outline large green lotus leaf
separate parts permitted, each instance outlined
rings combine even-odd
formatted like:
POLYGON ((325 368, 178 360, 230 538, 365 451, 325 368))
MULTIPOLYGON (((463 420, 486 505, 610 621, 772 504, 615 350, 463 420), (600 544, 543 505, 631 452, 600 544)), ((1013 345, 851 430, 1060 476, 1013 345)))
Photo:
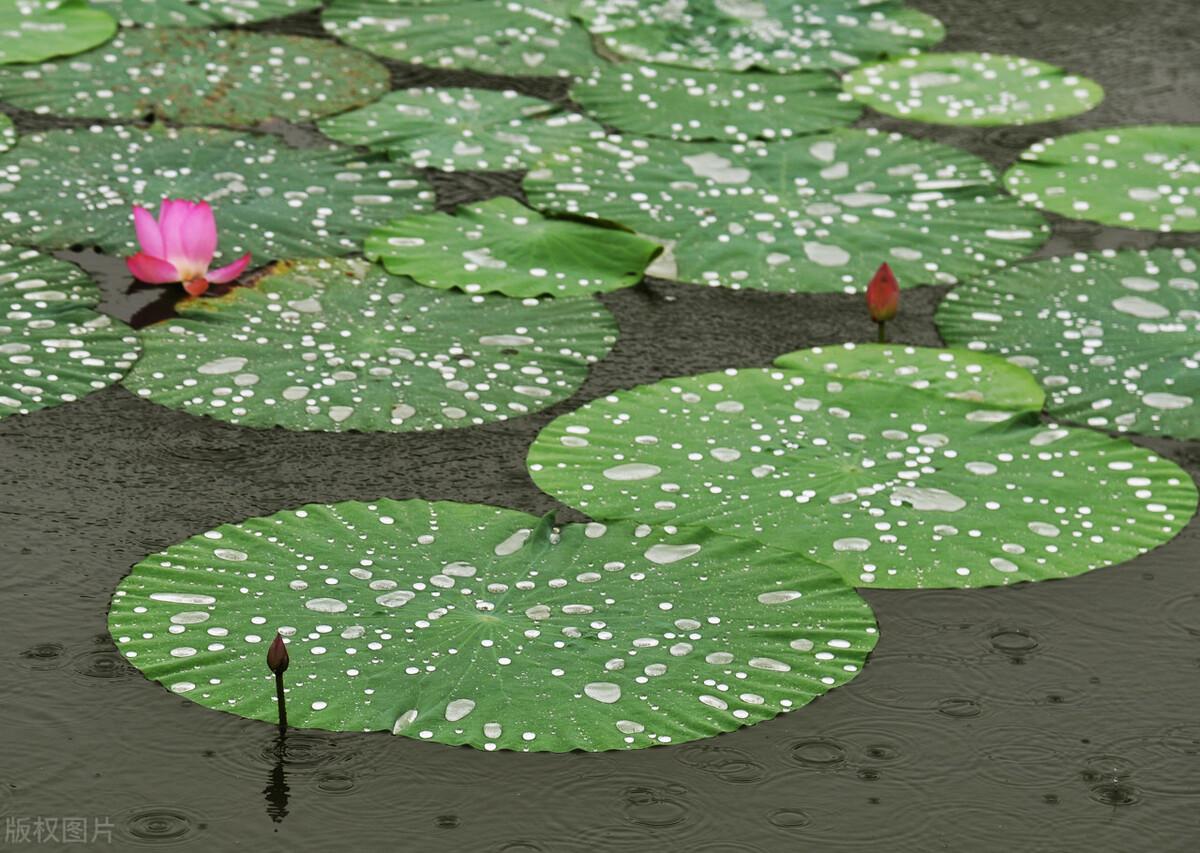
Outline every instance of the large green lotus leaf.
POLYGON ((139 346, 136 333, 122 324, 92 310, 101 297, 94 283, 77 267, 31 250, 0 243, 0 418, 70 402, 119 380, 137 359, 139 346))
POLYGON ((454 4, 414 5, 404 0, 335 0, 323 14, 324 28, 342 41, 383 57, 440 68, 468 69, 481 72, 508 75, 566 75, 586 72, 601 61, 592 50, 590 35, 566 14, 566 4, 557 0, 479 0, 454 4))
POLYGON ((1200 126, 1157 125, 1120 127, 1083 132, 1045 140, 1030 147, 1003 177, 1010 191, 1034 206, 1068 217, 1119 227, 1163 231, 1200 231, 1200 126))
POLYGON ((334 730, 381 730, 438 742, 493 750, 548 751, 631 749, 710 737, 793 710, 856 676, 876 639, 872 611, 835 573, 800 557, 700 529, 653 530, 631 524, 554 526, 521 512, 480 505, 382 500, 309 506, 218 528, 141 561, 116 591, 109 619, 111 633, 130 662, 173 691, 207 707, 267 722, 277 719, 273 678, 264 661, 267 646, 277 630, 289 640, 288 719, 293 726, 334 730))
POLYGON ((570 95, 598 119, 627 133, 685 141, 729 140, 742 141, 757 138, 776 141, 854 123, 862 109, 845 96, 835 75, 818 72, 785 75, 688 70, 663 65, 627 64, 603 66, 573 86, 570 95))
POLYGON ((51 249, 89 243, 117 256, 137 251, 130 205, 137 203, 156 208, 163 197, 206 199, 215 207, 222 257, 231 259, 249 250, 257 261, 358 251, 371 229, 420 205, 419 199, 432 200, 432 192, 420 192, 421 182, 382 159, 339 147, 294 149, 275 137, 244 135, 221 130, 156 128, 148 130, 118 126, 50 132, 24 137, 12 151, 0 156, 0 196, 8 238, 51 249))
POLYGON ((71 55, 88 50, 110 39, 117 30, 116 21, 106 13, 89 7, 85 0, 0 0, 0 64, 37 62, 51 57, 71 55))
POLYGON ((6 151, 16 143, 17 136, 13 122, 11 118, 4 114, 0 113, 0 152, 6 151))
POLYGON ((391 273, 410 276, 421 284, 442 289, 456 287, 469 293, 498 292, 512 297, 551 296, 585 296, 631 286, 640 281, 648 265, 662 252, 662 246, 617 227, 604 227, 580 221, 547 218, 506 196, 459 208, 453 216, 442 213, 418 215, 394 222, 372 233, 364 245, 368 258, 380 260, 391 273))
POLYGON ((321 121, 320 130, 332 139, 388 152, 394 160, 408 160, 418 168, 435 168, 447 171, 470 170, 496 171, 523 169, 552 151, 561 151, 605 133, 602 126, 576 113, 561 111, 547 101, 521 96, 515 92, 465 88, 457 89, 416 88, 391 93, 370 106, 321 121))
POLYGON ((249 287, 236 287, 224 296, 184 301, 178 317, 141 330, 145 356, 124 383, 136 393, 162 405, 247 426, 316 431, 410 431, 468 426, 523 415, 567 398, 583 384, 589 365, 606 355, 616 339, 617 326, 605 308, 594 300, 517 300, 439 292, 360 260, 313 260, 278 265, 249 287))
POLYGON ((896 2, 880 0, 681 0, 581 0, 575 11, 591 32, 600 36, 607 48, 619 54, 639 60, 699 69, 740 71, 756 68, 778 73, 855 66, 861 61, 910 52, 939 42, 945 31, 937 19, 896 2))
POLYGON ((1099 428, 1146 433, 1161 433, 1183 438, 1200 438, 1200 315, 1197 311, 1200 252, 1180 249, 1113 253, 1050 259, 1016 266, 992 277, 976 280, 955 290, 940 304, 936 322, 948 342, 1003 356, 1036 375, 1047 391, 1051 414, 1099 428))
POLYGON ((775 366, 794 371, 824 375, 830 379, 899 383, 922 392, 986 405, 990 408, 1037 411, 1043 407, 1044 395, 1036 379, 1026 370, 999 357, 962 350, 915 347, 896 344, 847 344, 842 347, 817 347, 786 354, 775 359, 775 366))
POLYGON ((1064 118, 1090 110, 1103 99, 1103 88, 1089 79, 1067 73, 1056 66, 1017 56, 967 52, 922 54, 855 69, 844 80, 845 91, 880 112, 897 117, 938 124, 988 126, 993 125, 1021 125, 1064 118))
POLYGON ((305 121, 369 103, 389 89, 388 69, 368 56, 324 40, 233 31, 139 29, 124 31, 116 39, 84 55, 31 67, 0 69, 0 92, 7 103, 41 114, 78 117, 138 119, 150 114, 182 123, 220 125, 253 125, 272 117, 305 121))
POLYGON ((92 4, 117 16, 122 26, 168 27, 185 26, 201 26, 213 24, 245 24, 293 14, 321 7, 321 0, 91 0, 92 4))
MULTIPOLYGON (((985 586, 1068 576, 1126 561, 1171 539, 1195 512, 1196 490, 1185 471, 1147 450, 1097 432, 1040 423, 1036 410, 995 407, 974 376, 970 352, 952 353, 961 371, 955 379, 943 375, 928 388, 915 387, 904 367, 929 370, 929 361, 892 348, 859 347, 819 359, 835 361, 835 370, 741 369, 671 379, 611 395, 554 420, 540 434, 529 452, 529 469, 540 488, 595 518, 705 525, 716 531, 795 551, 838 570, 849 583, 892 588, 985 586), (954 390, 983 394, 983 401, 957 398, 954 390), (872 378, 855 379, 857 362, 872 378)), ((1001 403, 1011 405, 1022 391, 1003 389, 1001 403)), ((981 371, 996 370, 981 356, 981 371)))
POLYGON ((1049 233, 1038 212, 1024 208, 997 188, 991 168, 978 158, 952 147, 872 130, 845 129, 788 142, 736 144, 604 139, 546 158, 524 181, 533 206, 615 220, 659 241, 673 243, 679 279, 717 285, 787 292, 853 292, 864 288, 881 261, 889 261, 904 286, 928 282, 951 283, 1025 255, 1049 233))

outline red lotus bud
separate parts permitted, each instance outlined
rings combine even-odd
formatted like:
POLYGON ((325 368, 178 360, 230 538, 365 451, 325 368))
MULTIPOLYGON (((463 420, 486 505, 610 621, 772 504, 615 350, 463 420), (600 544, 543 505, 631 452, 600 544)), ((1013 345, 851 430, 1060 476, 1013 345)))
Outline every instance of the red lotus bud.
POLYGON ((283 637, 278 632, 275 638, 268 650, 267 655, 267 663, 269 668, 277 674, 281 674, 287 670, 289 663, 289 657, 283 637))
POLYGON ((883 263, 874 275, 867 288, 866 295, 867 306, 872 320, 877 323, 884 323, 894 318, 898 311, 899 301, 899 285, 892 271, 887 263, 883 263))

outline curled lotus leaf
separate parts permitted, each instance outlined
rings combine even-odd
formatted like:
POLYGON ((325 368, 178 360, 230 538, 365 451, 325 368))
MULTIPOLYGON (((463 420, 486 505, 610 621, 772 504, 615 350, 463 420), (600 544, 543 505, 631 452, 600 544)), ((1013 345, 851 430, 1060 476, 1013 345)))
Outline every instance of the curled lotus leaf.
POLYGON ((850 584, 891 588, 988 586, 1069 576, 1127 561, 1175 537, 1196 511, 1196 488, 1183 470, 1149 450, 1095 431, 1044 423, 1039 416, 1043 396, 1032 377, 999 357, 962 350, 931 350, 893 345, 846 346, 785 355, 774 368, 728 370, 667 380, 610 395, 555 419, 539 435, 528 454, 529 470, 541 489, 596 519, 695 524, 799 553, 839 571, 850 584))

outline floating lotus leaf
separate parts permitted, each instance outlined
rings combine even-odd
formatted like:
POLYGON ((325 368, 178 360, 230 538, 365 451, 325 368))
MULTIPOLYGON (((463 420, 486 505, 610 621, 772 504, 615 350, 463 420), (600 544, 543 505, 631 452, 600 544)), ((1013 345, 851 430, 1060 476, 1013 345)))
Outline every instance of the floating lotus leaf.
POLYGON ((595 518, 706 526, 806 555, 839 571, 851 584, 894 588, 987 586, 1067 576, 1123 562, 1173 538, 1196 510, 1196 490, 1185 471, 1145 449, 1100 433, 1039 422, 1040 394, 1029 379, 1015 376, 1012 366, 995 357, 958 350, 925 351, 889 345, 851 346, 784 357, 779 367, 725 371, 661 381, 594 401, 551 422, 537 438, 529 453, 529 469, 540 488, 595 518))
POLYGON ((775 366, 793 371, 823 375, 826 379, 899 383, 927 394, 986 405, 990 408, 1019 411, 1037 411, 1043 407, 1044 394, 1034 376, 1023 368, 991 356, 977 356, 961 351, 920 347, 861 345, 853 346, 806 349, 782 355, 775 360, 775 366))
POLYGON ((493 750, 548 751, 631 749, 710 737, 793 710, 854 677, 874 644, 876 631, 869 607, 832 572, 799 557, 699 529, 662 531, 630 524, 553 526, 525 513, 479 505, 382 500, 306 507, 250 520, 193 537, 139 563, 116 591, 109 619, 111 633, 130 662, 173 691, 207 707, 269 722, 277 718, 273 677, 264 660, 276 630, 289 640, 287 711, 292 726, 333 730, 381 730, 438 742, 493 750))
POLYGON ((754 68, 780 73, 853 66, 864 60, 910 52, 936 43, 944 37, 944 29, 937 19, 896 2, 881 0, 669 0, 582 0, 575 11, 591 32, 601 37, 607 49, 634 59, 699 69, 741 71, 754 68))
POLYGON ((138 119, 150 113, 181 123, 252 126, 267 118, 308 120, 368 103, 389 90, 388 69, 365 55, 324 40, 233 31, 139 29, 124 31, 114 40, 86 54, 34 67, 0 69, 0 91, 7 103, 42 114, 77 117, 138 119))
POLYGON ((846 129, 793 141, 767 144, 686 143, 608 138, 546 158, 526 179, 525 188, 533 206, 614 220, 662 242, 674 243, 679 279, 717 285, 787 292, 853 291, 864 287, 882 260, 890 262, 903 285, 956 281, 1025 255, 1049 233, 1038 213, 1024 208, 997 188, 989 165, 959 149, 876 131, 846 129))
POLYGON ((0 152, 6 151, 16 143, 17 136, 13 122, 7 115, 0 113, 0 152))
POLYGON ((1090 110, 1104 98, 1101 86, 1086 78, 1065 73, 1062 68, 1022 57, 966 52, 922 54, 855 69, 844 80, 845 90, 861 102, 885 114, 929 123, 957 125, 1021 125, 1064 118, 1090 110))
POLYGON ((245 24, 293 14, 321 7, 321 0, 91 0, 92 4, 117 16, 122 26, 172 27, 179 26, 201 26, 213 24, 245 24))
POLYGON ((1147 252, 1123 252, 1050 259, 1017 266, 992 277, 975 281, 954 290, 940 306, 936 320, 948 342, 999 355, 1035 374, 1046 389, 1051 414, 1099 428, 1200 439, 1200 414, 1195 403, 1200 397, 1200 313, 1197 309, 1199 252, 1180 249, 1147 252))
POLYGON ((785 75, 687 70, 661 65, 605 65, 572 87, 571 96, 600 120, 627 133, 685 141, 728 140, 745 141, 756 138, 767 140, 785 139, 854 123, 862 109, 843 94, 836 76, 817 72, 785 75))
POLYGON ((566 3, 556 0, 475 0, 471 2, 415 5, 405 0, 335 0, 322 16, 325 29, 346 43, 386 58, 443 68, 467 69, 487 73, 510 75, 566 75, 586 72, 601 61, 593 52, 589 35, 567 15, 566 3))
POLYGON ((322 121, 319 128, 332 139, 388 152, 393 159, 410 161, 419 168, 431 167, 447 171, 470 170, 521 170, 552 151, 561 151, 604 133, 603 127, 576 113, 560 111, 553 104, 509 91, 427 88, 393 92, 370 106, 322 121))
POLYGON ((1033 145, 1003 177, 1011 192, 1037 207, 1075 219, 1081 219, 1119 227, 1164 231, 1200 231, 1200 126, 1155 125, 1112 128, 1084 132, 1048 139, 1033 145))
POLYGON ((0 202, 5 208, 5 225, 10 239, 53 249, 88 243, 117 256, 137 251, 130 207, 136 202, 156 208, 163 196, 209 200, 215 208, 221 239, 221 257, 231 259, 249 250, 257 261, 357 251, 372 228, 419 205, 418 198, 432 199, 432 192, 419 193, 420 182, 381 159, 338 147, 293 149, 275 137, 244 135, 220 130, 108 127, 50 132, 24 137, 10 153, 0 156, 0 202))
POLYGON ((125 383, 134 392, 162 405, 247 426, 317 431, 408 431, 468 426, 523 415, 567 398, 584 382, 589 365, 607 354, 616 338, 616 325, 604 307, 592 300, 522 301, 434 291, 360 260, 314 260, 277 265, 250 287, 238 287, 219 298, 190 299, 180 305, 180 316, 142 329, 145 356, 125 383))
POLYGON ((442 289, 456 287, 469 293, 497 292, 516 297, 546 295, 561 296, 583 296, 638 284, 647 266, 663 251, 661 246, 617 227, 606 227, 570 220, 547 218, 512 199, 500 197, 482 203, 460 207, 453 216, 441 213, 419 215, 399 220, 372 233, 365 246, 367 257, 381 260, 389 272, 410 276, 421 284, 442 289))
POLYGON ((116 21, 106 13, 89 7, 85 0, 0 0, 0 65, 5 64, 38 62, 52 57, 76 54, 101 44, 113 36, 117 28, 116 21))
POLYGON ((0 418, 70 402, 118 381, 138 358, 137 334, 122 324, 92 310, 101 296, 92 281, 77 267, 31 250, 0 243, 0 390, 0 418))

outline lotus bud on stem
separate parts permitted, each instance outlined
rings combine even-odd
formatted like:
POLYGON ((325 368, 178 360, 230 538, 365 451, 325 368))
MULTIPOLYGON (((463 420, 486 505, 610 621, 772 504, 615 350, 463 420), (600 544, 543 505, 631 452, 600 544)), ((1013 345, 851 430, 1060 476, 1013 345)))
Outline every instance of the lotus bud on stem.
POLYGON ((871 319, 879 325, 879 344, 887 341, 885 326, 887 322, 897 315, 899 303, 899 286, 895 276, 887 263, 881 264, 869 283, 866 293, 866 302, 871 319))
POLYGON ((275 678, 279 718, 279 727, 281 731, 287 729, 287 717, 283 676, 289 665, 289 657, 283 637, 277 632, 276 636, 269 648, 267 654, 267 665, 274 672, 275 678))

